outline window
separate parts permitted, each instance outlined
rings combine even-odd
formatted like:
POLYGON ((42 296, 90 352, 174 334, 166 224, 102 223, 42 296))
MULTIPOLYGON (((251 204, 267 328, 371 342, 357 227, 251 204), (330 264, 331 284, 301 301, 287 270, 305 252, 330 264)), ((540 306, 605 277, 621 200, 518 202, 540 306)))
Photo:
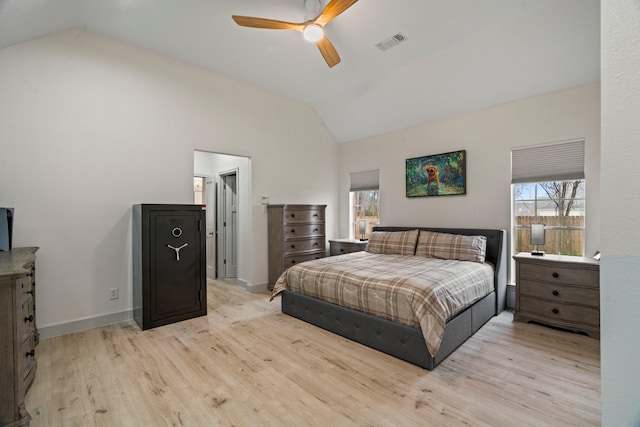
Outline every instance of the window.
POLYGON ((548 253, 579 256, 584 256, 585 218, 584 139, 513 149, 512 153, 513 223, 514 252, 525 252, 535 249, 530 243, 530 224, 535 223, 545 224, 545 246, 537 248, 548 253))
POLYGON ((585 180, 572 180, 570 181, 556 181, 520 184, 514 184, 514 230, 515 252, 526 252, 534 249, 530 242, 530 224, 535 223, 545 224, 545 246, 538 248, 548 253, 579 256, 584 256, 585 212, 585 180))
POLYGON ((354 191, 350 192, 352 226, 352 230, 351 237, 359 239, 369 239, 373 226, 379 225, 379 190, 364 190, 362 191, 354 191), (360 221, 366 221, 364 228, 365 232, 362 236, 360 226, 360 221))
POLYGON ((350 193, 349 197, 350 213, 350 238, 365 239, 369 238, 373 226, 379 225, 379 171, 376 169, 350 173, 350 193))

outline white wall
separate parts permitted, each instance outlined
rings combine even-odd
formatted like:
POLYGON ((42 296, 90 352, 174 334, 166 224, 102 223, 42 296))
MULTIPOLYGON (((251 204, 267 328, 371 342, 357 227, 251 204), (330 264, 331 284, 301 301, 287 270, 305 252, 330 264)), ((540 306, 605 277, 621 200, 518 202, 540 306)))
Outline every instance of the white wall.
POLYGON ((636 185, 640 180, 640 102, 640 3, 636 0, 602 1, 601 8, 602 47, 601 60, 602 88, 602 189, 602 208, 601 317, 602 426, 640 426, 640 232, 638 217, 640 198, 636 185))
POLYGON ((131 308, 131 205, 137 203, 192 203, 194 164, 194 149, 252 157, 251 245, 248 249, 254 262, 246 280, 258 284, 268 282, 267 253, 267 221, 258 197, 269 194, 273 203, 326 203, 328 237, 337 235, 337 145, 315 113, 306 106, 194 67, 80 30, 73 30, 0 49, 0 205, 16 207, 14 246, 38 246, 38 324, 45 335, 57 325, 78 321, 74 329, 100 323, 101 316, 119 314, 126 318, 131 308), (120 287, 120 300, 109 301, 109 288, 120 287))
POLYGON ((577 138, 585 138, 586 152, 586 254, 599 250, 600 225, 600 166, 599 162, 600 140, 600 84, 591 84, 517 101, 466 114, 447 120, 425 124, 395 132, 340 145, 340 231, 343 236, 348 236, 348 204, 349 172, 376 168, 380 169, 380 184, 381 224, 386 225, 407 225, 443 227, 510 228, 511 208, 510 171, 510 148, 577 138), (409 158, 458 150, 467 149, 467 195, 456 196, 405 198, 405 160, 409 158))

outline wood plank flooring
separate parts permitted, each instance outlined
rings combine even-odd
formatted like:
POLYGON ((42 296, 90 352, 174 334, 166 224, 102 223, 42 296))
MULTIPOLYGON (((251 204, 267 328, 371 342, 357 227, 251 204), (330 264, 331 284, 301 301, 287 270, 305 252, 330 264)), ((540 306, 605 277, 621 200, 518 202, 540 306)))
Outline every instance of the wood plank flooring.
POLYGON ((505 312, 492 320, 433 371, 427 371, 280 313, 279 298, 270 303, 268 293, 248 294, 242 288, 220 281, 210 281, 208 288, 208 316, 181 322, 142 332, 132 321, 40 341, 37 351, 38 372, 25 401, 34 426, 454 426, 584 426, 600 424, 600 372, 599 341, 583 336, 531 324, 513 323, 511 312, 505 312))

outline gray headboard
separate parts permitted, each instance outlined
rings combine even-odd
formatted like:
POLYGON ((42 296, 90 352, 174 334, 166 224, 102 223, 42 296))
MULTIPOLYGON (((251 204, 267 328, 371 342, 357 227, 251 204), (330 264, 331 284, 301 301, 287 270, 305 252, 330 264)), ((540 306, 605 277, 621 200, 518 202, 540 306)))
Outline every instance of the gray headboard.
POLYGON ((507 231, 503 229, 479 229, 457 228, 407 227, 403 226, 375 226, 372 231, 405 231, 418 229, 422 230, 452 234, 471 235, 483 235, 487 238, 486 257, 487 262, 492 263, 495 267, 494 285, 497 297, 496 302, 496 312, 498 313, 504 310, 506 303, 507 261, 507 231))

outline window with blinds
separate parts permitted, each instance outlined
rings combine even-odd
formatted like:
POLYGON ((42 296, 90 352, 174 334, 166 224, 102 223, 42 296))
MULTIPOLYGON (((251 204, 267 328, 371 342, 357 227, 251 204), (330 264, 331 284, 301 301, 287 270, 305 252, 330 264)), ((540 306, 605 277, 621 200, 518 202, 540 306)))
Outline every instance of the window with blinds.
POLYGON ((350 173, 350 193, 349 197, 350 203, 350 238, 364 239, 368 239, 373 226, 379 225, 380 221, 379 214, 379 170, 375 169, 350 173))
POLYGON ((584 256, 585 215, 585 156, 584 139, 511 149, 512 164, 513 212, 513 230, 515 242, 515 252, 525 252, 533 249, 530 239, 531 223, 544 224, 546 238, 544 247, 540 249, 548 253, 584 256))

